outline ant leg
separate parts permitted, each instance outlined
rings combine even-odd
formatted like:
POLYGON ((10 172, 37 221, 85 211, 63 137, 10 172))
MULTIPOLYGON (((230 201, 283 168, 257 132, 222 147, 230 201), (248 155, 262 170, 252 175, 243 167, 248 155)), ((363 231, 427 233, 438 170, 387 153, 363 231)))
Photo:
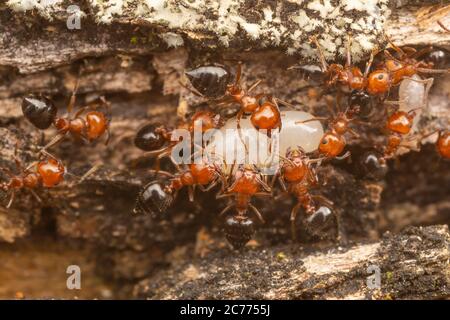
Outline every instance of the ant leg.
POLYGON ((300 210, 301 204, 299 203, 297 203, 293 208, 291 212, 290 218, 291 226, 291 236, 293 241, 295 241, 297 237, 296 232, 296 227, 295 223, 297 218, 298 212, 299 208, 300 210))
POLYGON ((350 67, 352 62, 351 61, 351 47, 352 39, 351 34, 348 34, 347 37, 346 54, 346 63, 345 67, 350 67))
POLYGON ((351 153, 349 152, 351 151, 346 151, 344 155, 335 157, 336 160, 342 160, 349 157, 351 153))
MULTIPOLYGON (((433 69, 423 68, 419 67, 418 69, 417 67, 417 71, 421 73, 431 74, 435 74, 450 73, 450 68, 448 69, 433 69)), ((402 78, 405 79, 409 79, 406 77, 402 78)), ((416 79, 411 79, 414 80, 419 81, 416 79)))
POLYGON ((296 121, 295 124, 301 124, 314 121, 326 121, 330 118, 326 117, 315 117, 313 118, 301 121, 296 121))
POLYGON ((242 69, 242 65, 239 61, 238 64, 236 74, 236 79, 234 85, 235 87, 239 86, 240 81, 241 79, 242 69))
POLYGON ((188 186, 188 197, 190 202, 194 202, 194 190, 193 186, 188 186))
POLYGON ((319 202, 323 203, 329 207, 333 208, 335 203, 325 197, 321 195, 312 195, 311 197, 319 202))
POLYGON ((101 166, 102 168, 102 164, 101 163, 97 163, 99 164, 96 164, 90 169, 85 173, 83 175, 80 179, 78 183, 81 183, 87 178, 91 175, 93 174, 100 169, 101 166))
POLYGON ((15 190, 12 190, 11 193, 10 200, 9 200, 7 205, 6 208, 7 209, 9 209, 13 203, 15 199, 15 190))
POLYGON ((406 56, 406 55, 404 51, 393 43, 389 37, 384 33, 385 38, 386 40, 394 50, 398 53, 399 53, 401 59, 402 58, 406 56))
POLYGON ((75 83, 74 88, 71 95, 68 106, 67 107, 67 112, 70 117, 76 102, 76 95, 79 87, 79 83, 81 72, 81 68, 80 70, 75 83))
POLYGON ((287 187, 285 182, 283 178, 280 176, 278 179, 279 182, 283 191, 286 192, 287 192, 287 187))
POLYGON ((348 128, 347 131, 348 132, 356 138, 359 138, 360 136, 359 134, 352 129, 350 128, 348 128))
POLYGON ((38 196, 38 195, 33 189, 29 189, 30 192, 39 203, 43 203, 42 199, 38 196))
POLYGON ((326 61, 324 54, 320 45, 316 37, 314 36, 313 35, 310 39, 316 46, 319 54, 319 58, 322 65, 322 72, 326 72, 328 68, 328 64, 326 61))
POLYGON ((39 153, 45 153, 47 149, 48 149, 62 141, 65 136, 66 136, 67 132, 63 133, 59 133, 50 140, 45 146, 40 149, 39 153))
POLYGON ((169 178, 173 178, 174 176, 173 174, 166 171, 160 170, 158 171, 153 169, 149 169, 149 172, 154 174, 156 175, 161 174, 159 175, 163 175, 169 178))
POLYGON ((266 191, 270 193, 272 191, 269 185, 259 177, 257 176, 256 175, 255 179, 266 191))
POLYGON ((371 52, 368 62, 366 64, 364 75, 364 79, 367 79, 367 77, 370 71, 371 66, 372 66, 374 58, 378 51, 378 49, 373 49, 371 52))
POLYGON ((238 112, 238 113, 236 117, 236 125, 238 132, 238 133, 240 140, 244 147, 246 154, 248 154, 249 153, 248 148, 246 144, 242 135, 241 124, 240 126, 240 121, 244 113, 242 109, 238 112))
POLYGON ((205 96, 198 91, 198 90, 193 87, 191 88, 186 85, 180 81, 178 81, 181 86, 189 91, 196 96, 203 98, 205 98, 205 96))
POLYGON ((257 87, 262 81, 261 79, 259 80, 257 80, 254 84, 253 83, 247 91, 247 93, 249 93, 257 87))
POLYGON ((229 205, 222 210, 219 214, 219 216, 222 216, 234 206, 234 204, 231 204, 229 205))
POLYGON ((264 225, 265 221, 261 214, 255 206, 253 206, 250 202, 248 205, 249 207, 256 215, 261 222, 262 223, 263 223, 264 225))

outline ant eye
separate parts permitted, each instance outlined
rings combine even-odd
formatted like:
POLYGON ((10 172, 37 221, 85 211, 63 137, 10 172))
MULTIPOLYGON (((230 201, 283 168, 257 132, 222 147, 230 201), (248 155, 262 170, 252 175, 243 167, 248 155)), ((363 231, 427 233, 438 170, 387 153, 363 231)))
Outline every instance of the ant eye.
POLYGON ((385 77, 383 76, 385 75, 381 74, 379 76, 378 74, 378 79, 381 80, 385 77))
POLYGON ((328 139, 324 138, 322 141, 322 144, 326 145, 327 143, 328 145, 328 139))

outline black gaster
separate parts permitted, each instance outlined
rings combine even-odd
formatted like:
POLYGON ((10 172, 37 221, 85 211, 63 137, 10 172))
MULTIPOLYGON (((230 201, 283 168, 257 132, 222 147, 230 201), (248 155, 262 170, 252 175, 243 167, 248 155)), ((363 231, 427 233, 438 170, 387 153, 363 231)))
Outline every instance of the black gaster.
POLYGON ((253 236, 255 232, 253 220, 249 219, 248 217, 242 216, 229 216, 225 222, 225 234, 227 241, 232 245, 234 249, 239 249, 245 246, 245 245, 253 236))
POLYGON ((57 112, 57 108, 51 100, 43 96, 31 95, 24 98, 22 102, 22 112, 26 119, 39 129, 44 130, 51 126, 56 116, 57 112))
POLYGON ((215 99, 224 96, 228 85, 230 81, 230 72, 223 67, 219 66, 202 66, 197 68, 190 70, 185 73, 194 88, 203 95, 208 98, 215 99))
POLYGON ((159 133, 156 132, 156 129, 162 125, 156 124, 147 124, 139 130, 135 137, 134 142, 135 146, 140 149, 144 151, 152 151, 157 150, 163 147, 166 141, 164 137, 159 133))
POLYGON ((151 214, 155 218, 163 218, 166 212, 173 203, 174 199, 173 195, 165 191, 163 185, 158 181, 152 181, 143 187, 139 193, 134 210, 135 213, 142 213, 151 214))

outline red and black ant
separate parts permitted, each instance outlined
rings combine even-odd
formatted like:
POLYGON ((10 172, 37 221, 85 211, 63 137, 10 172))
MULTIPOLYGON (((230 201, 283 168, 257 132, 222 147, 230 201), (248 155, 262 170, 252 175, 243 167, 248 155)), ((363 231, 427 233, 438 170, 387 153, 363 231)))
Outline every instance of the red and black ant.
MULTIPOLYGON (((171 129, 162 124, 147 124, 139 130, 135 137, 134 142, 135 146, 146 153, 141 157, 156 157, 157 161, 165 157, 169 157, 174 164, 176 164, 175 160, 172 156, 172 148, 181 141, 174 136, 174 129, 171 129)), ((220 115, 214 113, 208 110, 201 110, 194 113, 189 122, 185 122, 179 125, 177 129, 187 129, 192 135, 195 130, 199 130, 204 133, 212 129, 218 128, 223 124, 220 115)))
MULTIPOLYGON (((356 137, 360 136, 349 126, 352 123, 365 123, 355 118, 359 113, 359 108, 356 104, 352 107, 348 107, 344 112, 340 111, 330 120, 328 117, 315 117, 307 120, 296 122, 300 124, 302 123, 319 120, 329 120, 328 125, 328 129, 324 134, 319 143, 318 150, 319 154, 327 158, 335 158, 339 160, 343 159, 349 156, 349 152, 347 152, 343 155, 339 156, 343 151, 346 145, 345 135, 347 132, 356 137)), ((333 114, 334 112, 330 107, 330 110, 333 114)))
POLYGON ((41 95, 31 95, 23 99, 22 106, 23 113, 26 119, 39 129, 44 130, 48 128, 52 125, 58 130, 58 134, 45 146, 40 150, 44 151, 58 143, 69 133, 75 138, 90 142, 98 139, 106 133, 107 135, 106 143, 108 143, 110 134, 109 133, 110 118, 109 116, 110 104, 102 97, 90 104, 81 108, 73 115, 72 114, 76 101, 76 94, 79 81, 77 80, 76 84, 71 96, 67 109, 67 115, 62 117, 57 117, 57 109, 51 100, 41 95), (107 112, 97 111, 101 108, 105 108, 107 112))
POLYGON ((378 69, 369 74, 367 80, 367 92, 372 95, 385 95, 394 86, 399 85, 402 80, 407 79, 431 85, 430 79, 423 80, 411 78, 413 76, 417 74, 436 74, 449 73, 450 69, 433 69, 434 63, 416 60, 420 57, 432 51, 432 47, 428 47, 418 51, 416 49, 408 47, 400 48, 397 46, 386 36, 388 42, 392 48, 397 53, 398 57, 394 57, 388 50, 384 50, 384 54, 386 58, 378 68, 378 69))
POLYGON ((216 198, 234 197, 233 202, 224 208, 220 214, 221 216, 234 207, 236 208, 236 213, 227 217, 225 224, 225 234, 227 239, 234 248, 238 249, 244 246, 252 237, 254 233, 254 221, 249 217, 248 213, 249 209, 255 214, 262 223, 264 223, 264 219, 256 207, 251 204, 251 197, 271 196, 272 195, 270 186, 262 179, 261 174, 257 171, 255 167, 248 165, 239 165, 234 173, 234 164, 229 172, 229 177, 232 177, 231 185, 222 192, 218 194, 216 198))
MULTIPOLYGON (((318 185, 318 178, 313 164, 320 164, 323 158, 315 159, 310 159, 301 147, 298 147, 294 149, 288 149, 285 157, 282 157, 282 161, 280 171, 275 177, 277 177, 283 189, 296 197, 297 203, 292 209, 290 217, 292 236, 295 240, 296 236, 295 224, 299 209, 303 208, 307 216, 311 217, 317 212, 317 208, 315 200, 324 204, 330 208, 333 206, 333 202, 320 195, 311 195, 310 190, 318 185)), ((331 212, 331 209, 327 210, 331 212)))
POLYGON ((0 168, 0 170, 9 176, 9 181, 0 183, 0 189, 7 193, 11 194, 10 199, 7 204, 6 208, 10 208, 15 198, 15 195, 18 190, 25 189, 29 190, 35 197, 39 201, 41 201, 39 197, 34 190, 41 187, 50 188, 55 187, 63 181, 66 170, 63 164, 59 160, 45 152, 43 153, 47 156, 45 160, 36 161, 29 165, 28 167, 24 168, 19 158, 14 154, 14 158, 17 168, 20 173, 17 175, 13 173, 8 169, 4 168, 0 168))
POLYGON ((246 90, 242 88, 240 83, 241 79, 241 64, 238 64, 237 71, 234 83, 230 83, 231 76, 229 72, 225 67, 219 66, 204 66, 185 72, 193 88, 191 91, 200 96, 215 100, 216 104, 226 104, 234 102, 240 104, 240 109, 237 115, 237 127, 240 131, 240 119, 245 115, 251 115, 250 121, 255 128, 269 130, 281 128, 281 118, 278 104, 279 100, 264 94, 253 95, 249 94, 260 84, 261 80, 257 81, 246 90))

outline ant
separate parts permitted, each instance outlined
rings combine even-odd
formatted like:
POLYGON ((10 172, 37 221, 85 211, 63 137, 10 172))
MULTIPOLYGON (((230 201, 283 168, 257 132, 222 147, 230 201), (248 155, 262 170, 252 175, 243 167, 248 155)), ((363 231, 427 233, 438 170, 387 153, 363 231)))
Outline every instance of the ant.
POLYGON ((171 178, 169 185, 164 188, 164 191, 174 195, 174 199, 178 191, 186 185, 188 188, 189 201, 194 202, 194 195, 195 187, 198 186, 203 192, 207 192, 216 186, 221 180, 223 183, 223 176, 219 167, 216 164, 208 162, 205 156, 199 163, 193 163, 189 164, 187 169, 181 171, 177 174, 173 175, 169 172, 159 171, 161 173, 171 178))
POLYGON ((409 47, 405 47, 402 49, 397 46, 386 36, 386 40, 398 55, 398 58, 394 57, 388 50, 384 50, 385 60, 378 69, 370 73, 367 79, 367 92, 372 95, 382 95, 387 93, 394 86, 398 85, 402 80, 407 79, 426 84, 430 87, 432 83, 430 79, 423 80, 411 78, 413 76, 420 73, 429 74, 434 74, 449 73, 450 69, 433 69, 433 62, 417 61, 418 58, 432 51, 432 47, 428 47, 418 51, 416 49, 409 47))
POLYGON ((226 104, 234 102, 240 104, 240 109, 236 116, 237 118, 237 127, 240 131, 240 121, 243 116, 247 114, 251 115, 250 119, 253 126, 258 129, 272 130, 281 128, 281 118, 278 103, 283 101, 263 94, 253 95, 249 94, 261 83, 261 79, 257 81, 246 90, 240 85, 242 70, 240 62, 237 67, 236 77, 234 83, 230 83, 231 76, 229 72, 225 67, 219 66, 203 66, 186 72, 186 75, 190 81, 193 89, 188 89, 198 96, 204 97, 215 100, 219 104, 226 104))
MULTIPOLYGON (((339 156, 343 151, 346 145, 345 133, 349 132, 356 137, 360 137, 353 129, 349 127, 350 123, 365 123, 355 118, 358 115, 360 110, 359 106, 355 104, 353 107, 348 107, 344 112, 340 111, 328 122, 328 129, 324 134, 320 141, 318 148, 319 154, 324 156, 327 158, 334 158, 341 160, 349 156, 348 150, 343 156, 339 156)), ((319 120, 329 120, 329 117, 315 117, 307 120, 296 122, 297 123, 302 123, 319 120)), ((334 113, 333 109, 330 107, 330 112, 334 113)))
POLYGON ((56 158, 46 152, 44 152, 46 159, 31 163, 28 167, 24 168, 20 159, 17 157, 15 152, 14 158, 17 169, 20 173, 16 175, 6 168, 0 168, 5 174, 9 176, 9 181, 0 183, 0 189, 7 193, 11 194, 10 199, 7 204, 6 208, 10 208, 15 198, 15 195, 18 190, 24 189, 28 189, 39 202, 41 202, 40 197, 35 193, 34 189, 41 187, 50 188, 54 187, 63 182, 66 169, 62 163, 56 158))
POLYGON ((344 92, 349 92, 353 90, 363 90, 366 86, 367 82, 366 80, 373 60, 374 52, 372 52, 370 60, 366 65, 365 73, 363 73, 360 68, 352 65, 351 50, 351 45, 352 39, 349 34, 347 41, 346 52, 346 61, 345 65, 337 64, 334 63, 329 65, 326 61, 323 50, 316 37, 314 35, 309 39, 316 45, 319 55, 319 59, 321 64, 322 74, 324 74, 324 85, 328 88, 339 84, 339 88, 344 92))
POLYGON ((107 132, 107 138, 104 144, 108 143, 110 135, 109 129, 110 125, 110 119, 109 114, 110 108, 110 104, 102 97, 90 104, 81 108, 72 116, 73 109, 76 102, 76 94, 79 83, 79 78, 77 80, 67 108, 67 115, 62 117, 57 117, 57 109, 51 100, 41 95, 31 95, 23 99, 22 104, 22 110, 26 119, 39 129, 43 130, 47 129, 53 124, 59 133, 46 145, 40 150, 43 152, 58 143, 69 133, 76 138, 87 142, 91 142, 98 139, 107 132), (106 112, 96 111, 101 108, 105 108, 106 112))
MULTIPOLYGON (((171 153, 173 148, 180 141, 175 139, 173 135, 175 130, 168 127, 162 124, 147 124, 139 130, 135 137, 134 142, 135 146, 145 152, 144 157, 156 157, 158 161, 163 158, 168 156, 174 164, 177 164, 171 153)), ((220 115, 214 113, 208 110, 204 110, 200 111, 196 111, 192 117, 189 123, 184 123, 179 126, 178 129, 187 129, 191 134, 199 128, 202 133, 204 133, 209 130, 220 127, 223 124, 220 115)))
POLYGON ((301 207, 305 209, 306 214, 310 217, 318 211, 314 200, 316 200, 323 203, 329 207, 333 207, 333 202, 320 195, 311 195, 309 190, 313 187, 318 185, 318 178, 313 165, 316 164, 320 164, 323 158, 313 159, 309 158, 301 147, 298 147, 293 149, 289 148, 286 152, 286 156, 282 158, 282 162, 279 173, 273 177, 278 177, 279 182, 283 190, 293 194, 297 199, 297 203, 292 209, 290 217, 292 237, 295 241, 296 237, 295 223, 298 215, 298 211, 301 207))
POLYGON ((226 238, 235 249, 243 247, 252 237, 254 233, 254 221, 248 215, 248 210, 251 209, 261 222, 264 223, 264 219, 256 207, 251 204, 251 197, 271 196, 272 195, 270 186, 262 179, 261 175, 254 166, 246 165, 240 165, 235 172, 233 163, 228 178, 232 177, 233 181, 230 186, 216 196, 217 199, 228 197, 234 197, 234 202, 225 207, 219 215, 222 216, 234 206, 236 209, 236 213, 228 217, 225 222, 225 230, 226 238))

